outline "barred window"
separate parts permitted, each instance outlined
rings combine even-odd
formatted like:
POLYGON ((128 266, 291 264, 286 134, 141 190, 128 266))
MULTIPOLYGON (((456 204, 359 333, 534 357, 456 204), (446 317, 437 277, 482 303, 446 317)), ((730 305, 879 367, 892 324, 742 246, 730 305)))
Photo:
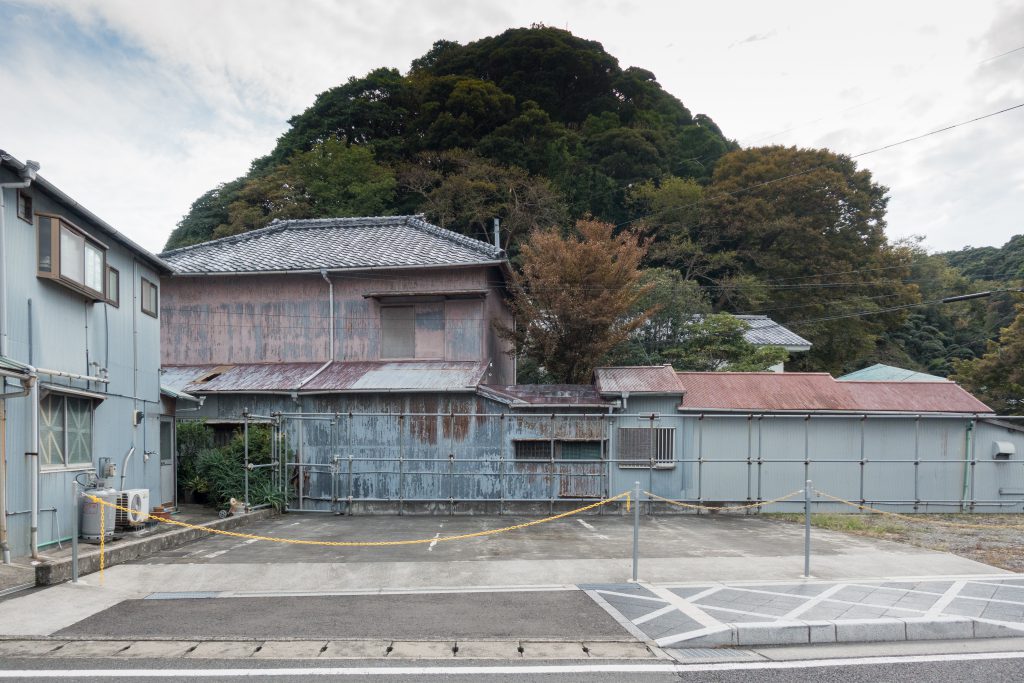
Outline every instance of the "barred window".
POLYGON ((516 460, 538 460, 549 461, 553 458, 557 461, 565 460, 582 461, 601 461, 603 456, 603 440, 546 440, 534 439, 532 440, 518 440, 514 442, 516 460))
POLYGON ((659 468, 669 468, 674 467, 674 428, 662 428, 640 427, 638 428, 619 428, 617 452, 620 468, 648 468, 652 466, 659 468))
POLYGON ((93 405, 90 400, 57 394, 50 394, 40 400, 39 439, 39 450, 42 466, 72 466, 92 463, 93 422, 93 405))

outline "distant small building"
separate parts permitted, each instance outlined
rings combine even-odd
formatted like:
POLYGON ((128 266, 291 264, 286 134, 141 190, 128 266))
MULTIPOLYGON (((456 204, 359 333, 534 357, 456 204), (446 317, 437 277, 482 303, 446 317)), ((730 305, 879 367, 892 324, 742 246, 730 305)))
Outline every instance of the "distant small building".
MULTIPOLYGON (((791 354, 808 352, 811 348, 812 343, 765 315, 737 315, 736 317, 748 324, 750 328, 743 334, 747 341, 756 346, 780 346, 791 354)), ((770 368, 771 372, 784 372, 784 364, 780 363, 770 368)))
POLYGON ((875 364, 837 378, 840 381, 876 381, 899 382, 948 382, 948 379, 938 376, 889 365, 883 364, 875 364))

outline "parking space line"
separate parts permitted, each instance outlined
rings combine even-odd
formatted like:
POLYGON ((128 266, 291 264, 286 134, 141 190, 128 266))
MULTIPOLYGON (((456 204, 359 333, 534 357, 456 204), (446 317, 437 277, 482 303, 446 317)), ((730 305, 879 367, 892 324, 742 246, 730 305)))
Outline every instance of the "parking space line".
POLYGON ((700 608, 715 611, 746 615, 765 618, 773 621, 782 619, 781 616, 736 609, 707 605, 696 605, 700 608))
POLYGON ((669 613, 677 611, 677 607, 673 605, 668 605, 653 611, 632 620, 634 624, 639 625, 647 622, 669 613))
POLYGON ((664 603, 669 601, 660 598, 656 598, 642 595, 632 594, 606 590, 598 589, 594 592, 601 594, 635 599, 655 602, 664 603))
POLYGON ((683 614, 705 627, 722 627, 723 623, 711 615, 708 614, 688 600, 683 598, 664 587, 645 585, 645 587, 656 595, 660 596, 666 602, 677 607, 683 614))
POLYGON ((635 638, 641 642, 645 642, 649 639, 648 635, 641 630, 600 595, 598 591, 592 590, 583 591, 597 604, 601 607, 621 626, 635 638))
POLYGON ((967 582, 964 580, 959 580, 954 582, 952 586, 939 598, 925 614, 926 617, 935 617, 941 614, 943 610, 951 604, 954 599, 958 597, 958 593, 964 588, 967 582))
POLYGON ((781 618, 786 619, 793 619, 816 606, 826 599, 830 597, 844 588, 849 584, 839 583, 827 589, 818 595, 810 598, 804 604, 797 607, 786 614, 781 618))

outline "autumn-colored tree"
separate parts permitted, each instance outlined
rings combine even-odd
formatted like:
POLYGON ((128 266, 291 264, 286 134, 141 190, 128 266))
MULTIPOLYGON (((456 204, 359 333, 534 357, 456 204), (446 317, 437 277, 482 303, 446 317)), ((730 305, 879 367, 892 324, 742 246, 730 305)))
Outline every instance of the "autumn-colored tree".
POLYGON ((988 352, 980 358, 953 363, 955 372, 950 378, 961 383, 997 412, 1009 414, 1024 414, 1024 305, 1019 305, 1017 317, 1010 326, 1002 330, 998 342, 990 342, 988 352))
POLYGON ((534 232, 522 247, 522 272, 514 275, 514 294, 511 304, 516 323, 514 327, 498 326, 499 334, 513 342, 513 353, 528 357, 542 367, 551 381, 559 383, 588 383, 594 370, 616 346, 623 342, 652 315, 653 310, 635 311, 635 306, 652 285, 643 283, 640 265, 646 253, 647 243, 636 233, 626 232, 616 235, 612 224, 591 220, 581 220, 576 223, 575 234, 564 236, 554 229, 534 232))

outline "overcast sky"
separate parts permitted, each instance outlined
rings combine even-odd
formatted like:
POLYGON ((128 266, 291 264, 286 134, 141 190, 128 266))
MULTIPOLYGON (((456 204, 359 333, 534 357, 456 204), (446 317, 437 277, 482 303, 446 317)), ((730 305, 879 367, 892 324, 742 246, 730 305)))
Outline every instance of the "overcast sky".
MULTIPOLYGON (((0 36, 4 65, 0 73, 0 146, 19 158, 39 160, 45 177, 142 245, 157 252, 194 199, 213 186, 245 173, 251 160, 269 151, 290 117, 308 107, 319 92, 384 64, 404 70, 440 37, 465 42, 538 21, 602 43, 623 65, 647 68, 694 113, 708 114, 741 145, 790 144, 854 154, 1024 102, 1024 49, 991 59, 1024 45, 1024 4, 983 0, 968 2, 657 2, 426 0, 417 2, 124 0, 0 0, 0 36)), ((889 236, 923 235, 930 250, 1001 244, 1024 228, 1024 108, 860 159, 890 191, 889 236)))

